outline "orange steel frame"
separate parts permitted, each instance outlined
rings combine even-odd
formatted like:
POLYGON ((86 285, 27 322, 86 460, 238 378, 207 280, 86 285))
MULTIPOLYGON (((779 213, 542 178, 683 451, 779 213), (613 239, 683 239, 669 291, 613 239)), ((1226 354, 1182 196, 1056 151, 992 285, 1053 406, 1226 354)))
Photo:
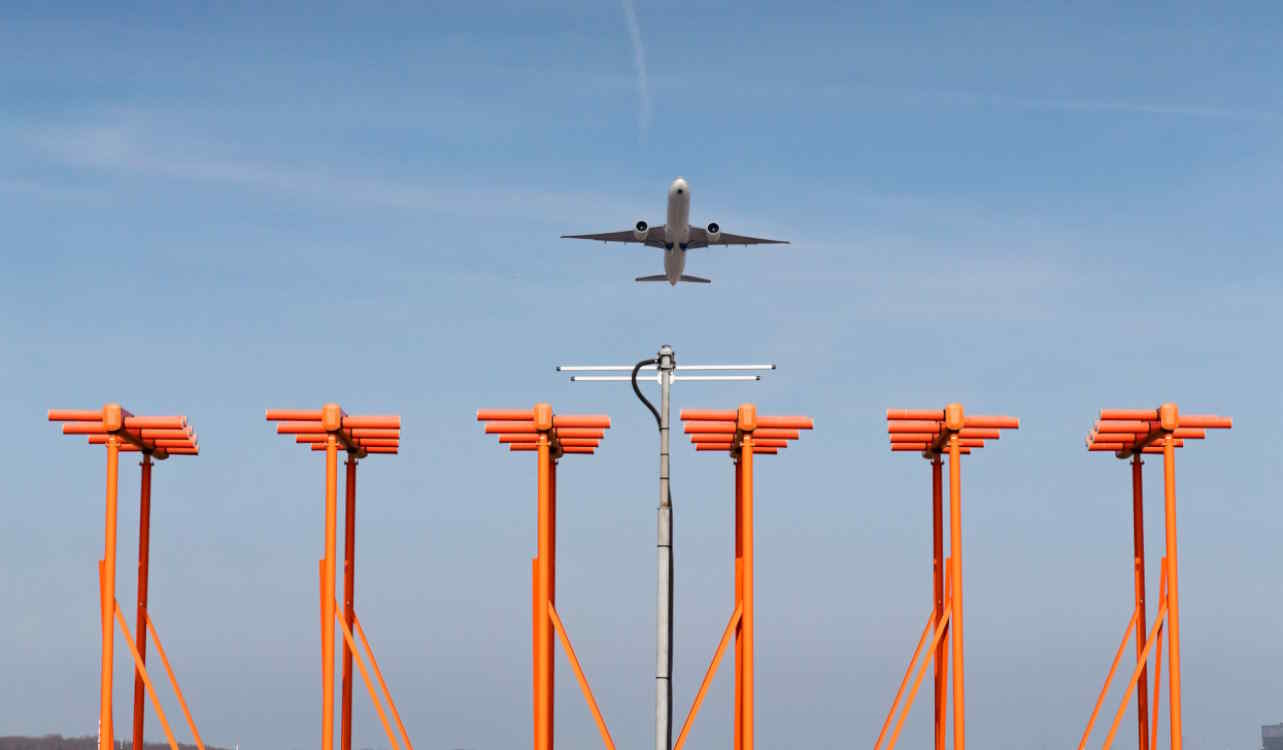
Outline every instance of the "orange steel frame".
POLYGON ((153 460, 163 460, 172 455, 196 455, 199 451, 196 436, 183 416, 137 416, 113 403, 98 410, 48 410, 48 421, 63 422, 62 433, 69 435, 87 435, 89 444, 107 446, 105 552, 98 565, 100 597, 101 658, 99 750, 110 750, 115 745, 112 709, 114 645, 113 618, 122 630, 135 664, 135 684, 133 710, 133 750, 143 750, 144 691, 150 696, 172 750, 178 747, 145 666, 148 631, 162 661, 198 748, 205 749, 148 610, 148 600, 151 482, 153 460), (115 596, 117 546, 116 541, 119 456, 122 452, 141 452, 140 519, 136 621, 137 639, 130 632, 115 596))
POLYGON ((803 416, 759 416, 753 404, 743 404, 735 410, 682 410, 680 416, 697 451, 729 452, 734 469, 734 578, 733 611, 674 746, 674 750, 681 750, 722 658, 734 635, 734 670, 732 732, 734 750, 752 750, 755 745, 755 691, 754 648, 755 626, 754 575, 754 455, 774 455, 800 436, 799 431, 813 429, 813 420, 803 416))
POLYGON ((352 722, 352 665, 354 657, 392 750, 402 750, 397 736, 393 731, 383 704, 369 675, 372 670, 404 744, 404 750, 414 749, 354 607, 356 469, 359 460, 374 454, 398 454, 401 422, 399 416, 352 416, 343 411, 338 404, 330 403, 318 410, 267 410, 266 419, 277 423, 277 434, 295 435, 296 442, 326 454, 326 508, 324 556, 318 563, 322 666, 322 749, 332 750, 334 720, 334 623, 337 619, 343 642, 341 689, 341 749, 350 750, 352 722), (335 597, 336 575, 337 474, 338 450, 346 451, 344 547, 344 597, 341 606, 335 597), (369 667, 355 645, 357 637, 361 642, 369 667))
POLYGON ((1018 429, 1020 420, 1006 416, 965 415, 961 404, 954 403, 941 410, 887 410, 888 430, 892 452, 918 452, 932 464, 932 609, 873 748, 879 750, 895 719, 885 750, 894 748, 929 664, 934 665, 933 701, 934 705, 933 741, 936 750, 943 750, 947 743, 946 730, 950 655, 952 659, 953 716, 953 749, 965 749, 965 693, 961 527, 961 457, 983 447, 986 440, 998 440, 1001 429, 1018 429), (943 517, 942 455, 949 456, 949 556, 945 557, 943 517), (916 675, 901 708, 900 704, 910 677, 915 674, 916 664, 916 675))
POLYGON ((1169 691, 1168 695, 1170 748, 1178 750, 1182 747, 1181 677, 1174 455, 1186 440, 1204 439, 1207 429, 1231 429, 1232 419, 1213 415, 1181 415, 1176 404, 1167 403, 1154 410, 1104 409, 1086 442, 1089 451, 1114 453, 1121 460, 1130 460, 1132 485, 1134 606, 1132 613, 1078 747, 1084 749, 1115 673, 1134 631, 1137 654, 1134 668, 1102 748, 1110 748, 1135 688, 1137 700, 1138 748, 1152 750, 1156 743, 1163 635, 1167 633, 1169 691), (1165 550, 1160 563, 1160 593, 1154 623, 1146 635, 1146 610, 1142 467, 1144 454, 1162 454, 1164 471, 1165 550), (1149 652, 1154 651, 1154 684, 1152 701, 1147 700, 1149 652))
POLYGON ((556 478, 558 461, 566 455, 594 453, 610 424, 609 417, 602 415, 555 415, 550 404, 540 403, 527 410, 483 409, 477 411, 477 421, 485 423, 484 433, 498 435, 498 441, 514 452, 533 452, 537 454, 537 554, 532 560, 532 641, 533 743, 535 750, 551 750, 554 746, 554 633, 560 640, 606 747, 613 750, 615 745, 555 606, 556 540, 556 478))

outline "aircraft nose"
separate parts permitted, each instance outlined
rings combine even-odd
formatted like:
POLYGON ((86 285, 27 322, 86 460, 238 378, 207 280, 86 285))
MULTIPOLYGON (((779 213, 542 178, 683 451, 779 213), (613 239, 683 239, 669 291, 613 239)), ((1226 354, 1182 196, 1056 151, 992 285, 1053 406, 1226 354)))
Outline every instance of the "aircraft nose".
POLYGON ((682 195, 686 193, 688 189, 688 185, 684 179, 679 177, 673 181, 670 187, 671 192, 677 195, 682 195))

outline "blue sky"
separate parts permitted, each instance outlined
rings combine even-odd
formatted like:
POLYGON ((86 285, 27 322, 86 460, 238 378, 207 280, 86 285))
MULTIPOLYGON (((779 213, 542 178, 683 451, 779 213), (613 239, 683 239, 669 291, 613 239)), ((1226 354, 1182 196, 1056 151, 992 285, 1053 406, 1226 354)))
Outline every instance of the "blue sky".
MULTIPOLYGON (((201 435, 202 455, 156 469, 151 608, 207 742, 302 749, 318 739, 314 562, 321 552, 322 464, 269 430, 261 410, 341 401, 350 411, 403 414, 403 454, 362 466, 357 602, 416 744, 428 748, 503 748, 529 742, 528 559, 534 548, 533 466, 481 438, 472 410, 549 400, 561 411, 609 411, 616 421, 601 453, 561 471, 559 608, 621 748, 652 741, 654 431, 626 388, 568 384, 551 369, 561 361, 631 362, 670 342, 683 362, 775 360, 781 368, 756 385, 680 387, 676 406, 730 406, 752 398, 763 410, 814 414, 818 430, 758 470, 759 736, 763 746, 842 747, 872 741, 929 605, 928 470, 920 459, 886 453, 882 409, 964 403, 970 410, 1020 415, 1023 428, 964 464, 969 738, 979 748, 1053 748, 1076 741, 1129 611, 1131 566, 1127 467, 1080 446, 1096 408, 1165 402, 1235 416, 1235 430, 1183 451, 1178 462, 1186 735, 1190 747, 1256 747, 1259 724, 1282 720, 1279 569, 1279 324, 1283 322, 1283 65, 1277 52, 1283 17, 1271 3, 1119 9, 1103 4, 876 5, 639 2, 635 5, 537 1, 484 4, 219 4, 217 11, 166 4, 5 4, 0 11, 0 214, 5 232, 0 290, 0 407, 9 414, 1 527, 0 734, 95 731, 98 668, 94 565, 102 550, 102 455, 44 424, 44 409, 120 402, 140 413, 187 413, 201 435), (693 250, 687 270, 715 279, 708 288, 632 284, 661 266, 652 250, 561 241, 558 234, 662 223, 664 187, 678 173, 692 182, 694 222, 794 241, 788 248, 693 250)), ((683 716, 730 610, 729 481, 722 459, 681 448, 673 457, 678 536, 676 703, 683 716)), ((598 741, 566 662, 559 663, 558 735, 570 747, 598 741)), ((720 675, 690 741, 728 742, 729 680, 720 675)), ((132 602, 137 507, 121 503, 119 599, 132 602)), ((1149 465, 1149 548, 1162 545, 1158 461, 1149 465)), ((358 694, 357 746, 380 746, 377 719, 358 694)), ((925 703, 907 724, 903 743, 928 741, 925 703)), ((119 670, 116 719, 125 727, 130 675, 119 670)), ((137 494, 136 469, 124 462, 122 498, 137 494)))

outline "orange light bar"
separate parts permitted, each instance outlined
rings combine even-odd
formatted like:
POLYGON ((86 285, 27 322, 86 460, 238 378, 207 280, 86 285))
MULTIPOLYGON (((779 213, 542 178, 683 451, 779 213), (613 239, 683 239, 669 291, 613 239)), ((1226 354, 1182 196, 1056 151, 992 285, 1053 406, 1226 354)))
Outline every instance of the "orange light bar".
POLYGON ((503 409, 477 409, 477 421, 485 423, 483 430, 485 434, 497 435, 500 444, 507 445, 512 452, 528 452, 538 450, 541 435, 547 436, 551 449, 561 455, 593 454, 611 423, 607 415, 555 415, 548 404, 540 404, 529 410, 503 409))
POLYGON ((286 435, 294 435, 296 443, 310 446, 313 451, 326 451, 331 434, 337 439, 338 448, 358 458, 372 454, 397 454, 399 450, 401 418, 397 415, 348 415, 339 405, 331 403, 319 410, 269 409, 264 413, 267 421, 276 422, 276 433, 286 435))
POLYGON ((563 416, 555 415, 553 418, 553 426, 559 428, 590 428, 605 429, 610 427, 611 423, 609 417, 605 415, 573 415, 563 416))
POLYGON ((189 427, 185 416, 137 416, 117 404, 108 404, 98 410, 53 409, 47 411, 48 421, 63 422, 61 432, 66 435, 86 435, 90 445, 107 445, 115 436, 119 450, 129 452, 145 452, 161 460, 169 455, 198 455, 199 448, 194 431, 189 427))
POLYGON ((1174 447, 1183 447, 1186 439, 1205 440, 1207 429, 1232 429, 1232 418, 1206 414, 1181 415, 1175 404, 1167 403, 1154 410, 1104 409, 1100 411, 1100 417, 1087 437, 1087 449, 1093 452, 1112 452, 1122 459, 1138 453, 1162 453, 1162 442, 1170 435, 1174 447))
POLYGON ((807 417, 801 416, 757 416, 756 421, 756 427, 792 429, 813 429, 814 425, 813 420, 807 417))
POLYGON ((737 412, 732 410, 684 409, 679 412, 679 417, 683 422, 690 421, 727 421, 734 422, 737 418, 737 412))
POLYGON ((534 412, 530 410, 488 409, 479 409, 476 414, 476 421, 534 421, 534 412))
POLYGON ((944 410, 938 410, 886 409, 886 418, 889 420, 910 420, 943 421, 944 417, 944 410))
POLYGON ((321 410, 272 410, 266 410, 266 421, 321 421, 323 414, 321 410))
POLYGON ((996 440, 1000 438, 1000 429, 1019 429, 1019 418, 1007 416, 979 415, 966 415, 961 405, 953 404, 942 410, 898 409, 888 409, 886 413, 888 433, 892 450, 899 452, 919 452, 937 454, 944 452, 952 436, 956 435, 961 453, 969 454, 971 450, 984 447, 987 440, 996 440))
POLYGON ((738 450, 739 440, 751 437, 755 454, 772 455, 787 447, 790 441, 800 438, 800 430, 813 429, 813 420, 804 416, 759 415, 752 405, 747 404, 735 410, 683 409, 679 414, 685 422, 684 431, 691 436, 691 443, 699 452, 720 451, 732 452, 738 450))

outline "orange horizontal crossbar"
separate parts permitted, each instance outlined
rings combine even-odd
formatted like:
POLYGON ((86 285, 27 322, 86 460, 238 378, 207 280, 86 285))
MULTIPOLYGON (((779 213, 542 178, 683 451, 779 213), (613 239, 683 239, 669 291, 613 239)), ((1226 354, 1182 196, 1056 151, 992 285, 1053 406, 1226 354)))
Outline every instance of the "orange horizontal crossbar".
POLYGON ((357 439, 370 438, 399 438, 400 430, 392 428, 355 428, 350 430, 351 436, 357 439))
POLYGON ((477 421, 534 421, 534 414, 533 410, 507 409, 478 409, 476 415, 477 421))
POLYGON ((563 446, 561 450, 565 454, 593 454, 596 450, 592 447, 582 446, 563 446))
MULTIPOLYGON (((1113 450, 1122 450, 1126 448, 1134 447, 1138 441, 1113 441, 1106 439, 1102 439, 1090 443, 1091 446, 1098 446, 1113 450)), ((1174 439, 1173 442, 1174 447, 1184 447, 1184 439, 1174 439)))
POLYGON ((266 421, 319 421, 323 418, 323 414, 321 410, 310 410, 268 409, 266 412, 266 421))
POLYGON ((605 433, 603 429, 584 428, 574 427, 567 427, 565 428, 558 428, 556 432, 559 438, 603 438, 605 433))
POLYGON ((926 433, 934 435, 939 433, 943 426, 943 422, 925 421, 893 421, 888 424, 887 429, 888 433, 926 433))
POLYGON ((595 428, 602 429, 609 428, 611 424, 609 417, 605 415, 554 415, 553 420, 553 426, 557 428, 595 428))
POLYGON ((182 416, 126 416, 124 420, 124 427, 130 429, 152 428, 161 429, 181 429, 187 426, 186 418, 182 416))
POLYGON ((681 420, 686 421, 725 421, 736 422, 739 413, 735 410, 682 409, 679 414, 681 420))
POLYGON ((539 438, 537 434, 505 434, 499 435, 498 439, 501 444, 534 444, 538 442, 539 438))
POLYGON ((806 429, 813 429, 814 425, 812 418, 801 416, 766 416, 760 415, 756 417, 756 428, 806 429))
POLYGON ((889 420, 914 420, 943 421, 944 417, 944 410, 890 409, 886 410, 886 418, 889 420))
POLYGON ((308 421, 282 421, 277 424, 277 434, 325 434, 324 424, 319 421, 314 422, 308 421))
POLYGON ((1179 415, 1179 423, 1180 427, 1197 428, 1228 429, 1232 428, 1232 419, 1227 417, 1222 417, 1214 415, 1179 415))
POLYGON ((1003 416, 964 415, 963 424, 964 428, 984 428, 1015 429, 1019 429, 1019 419, 1014 417, 1003 416))
MULTIPOLYGON (((756 447, 775 447, 777 448, 786 447, 790 444, 788 440, 774 439, 761 439, 754 437, 753 444, 756 447)), ((732 443, 730 441, 714 439, 702 440, 691 440, 694 445, 724 445, 729 447, 732 443)))
POLYGON ((68 421, 79 422, 96 421, 101 422, 103 415, 103 410, 81 410, 59 409, 50 409, 47 413, 48 421, 68 421))
POLYGON ((688 434, 734 434, 737 430, 735 422, 694 422, 696 423, 684 425, 684 431, 688 434))
POLYGON ((343 416, 342 421, 343 428, 368 428, 399 429, 401 425, 400 417, 393 415, 367 415, 365 416, 343 416))
POLYGON ((533 421, 526 422, 522 421, 499 421, 499 422, 487 422, 483 430, 487 434, 501 434, 536 433, 537 429, 533 421))
POLYGON ((1148 410, 1122 409, 1101 409, 1098 417, 1102 420, 1134 420, 1155 421, 1159 418, 1157 410, 1152 409, 1148 410))

